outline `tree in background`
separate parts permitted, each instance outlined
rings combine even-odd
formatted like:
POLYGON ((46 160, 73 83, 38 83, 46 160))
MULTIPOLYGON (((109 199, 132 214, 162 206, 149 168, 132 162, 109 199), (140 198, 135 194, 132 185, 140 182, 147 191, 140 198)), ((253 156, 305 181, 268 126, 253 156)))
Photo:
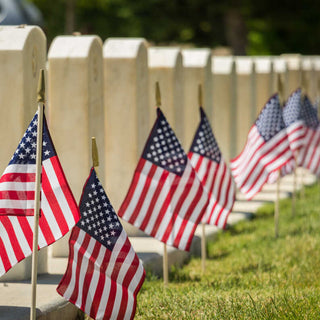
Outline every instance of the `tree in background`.
POLYGON ((314 54, 319 53, 320 29, 320 2, 309 0, 297 2, 285 0, 280 2, 275 0, 223 0, 104 0, 57 0, 53 1, 41 0, 32 0, 42 12, 45 20, 45 29, 49 42, 56 36, 62 34, 69 34, 76 30, 84 34, 97 34, 104 40, 109 37, 144 37, 152 43, 159 45, 165 45, 181 43, 205 47, 230 46, 235 54, 279 54, 285 52, 296 52, 304 54, 314 54))

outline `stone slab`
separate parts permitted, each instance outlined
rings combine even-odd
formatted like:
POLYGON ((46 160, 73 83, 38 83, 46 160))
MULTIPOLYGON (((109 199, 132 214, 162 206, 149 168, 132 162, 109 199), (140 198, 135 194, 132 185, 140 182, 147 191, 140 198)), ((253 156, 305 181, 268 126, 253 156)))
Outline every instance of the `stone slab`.
MULTIPOLYGON (((276 193, 277 192, 260 192, 252 199, 255 201, 260 201, 273 202, 275 201, 277 196, 276 193)), ((282 190, 279 194, 279 198, 282 199, 286 198, 290 196, 290 193, 288 192, 282 192, 282 190)), ((238 192, 236 196, 236 199, 239 200, 246 200, 245 195, 240 192, 238 192)))
POLYGON ((253 201, 255 200, 247 201, 240 201, 236 200, 233 207, 232 211, 235 212, 251 213, 255 213, 259 208, 265 204, 265 202, 261 201, 253 201))
MULTIPOLYGON (((78 312, 78 308, 77 308, 58 295, 56 288, 62 276, 63 275, 53 275, 48 274, 44 275, 38 276, 37 294, 37 320, 43 320, 66 319, 70 320, 77 319, 78 312)), ((23 281, 19 282, 8 282, 0 284, 0 319, 11 320, 27 320, 30 318, 31 290, 31 286, 30 281, 23 281)))

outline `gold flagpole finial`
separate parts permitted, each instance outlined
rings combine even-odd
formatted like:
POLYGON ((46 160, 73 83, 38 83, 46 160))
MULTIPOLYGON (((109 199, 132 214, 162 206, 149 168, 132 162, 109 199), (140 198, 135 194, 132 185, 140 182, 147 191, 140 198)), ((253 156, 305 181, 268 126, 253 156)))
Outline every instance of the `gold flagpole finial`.
POLYGON ((40 69, 38 84, 37 97, 38 104, 40 102, 45 103, 45 82, 44 69, 40 69))
POLYGON ((306 72, 302 71, 301 78, 301 86, 302 94, 305 95, 307 94, 308 90, 308 81, 307 77, 306 72))
POLYGON ((161 106, 161 96, 159 82, 157 81, 155 85, 155 92, 156 106, 159 107, 161 106))
POLYGON ((92 159, 93 167, 98 167, 99 165, 99 161, 98 150, 96 142, 96 138, 94 137, 92 137, 92 159))
POLYGON ((284 87, 282 77, 280 73, 278 73, 277 76, 277 89, 279 96, 280 104, 281 106, 284 100, 284 87))
POLYGON ((203 97, 202 90, 202 86, 200 83, 198 86, 198 101, 199 107, 202 107, 203 105, 203 97))

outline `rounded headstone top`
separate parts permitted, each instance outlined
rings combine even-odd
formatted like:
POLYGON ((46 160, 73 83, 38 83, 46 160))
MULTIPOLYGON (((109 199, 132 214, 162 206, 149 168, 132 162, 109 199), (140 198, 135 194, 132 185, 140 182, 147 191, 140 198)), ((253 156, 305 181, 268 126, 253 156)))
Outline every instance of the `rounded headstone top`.
POLYGON ((254 68, 254 62, 253 58, 245 56, 239 56, 235 58, 236 68, 237 75, 238 74, 250 74, 253 72, 254 68))
POLYGON ((282 57, 274 57, 273 62, 274 72, 281 73, 283 73, 287 71, 288 67, 286 60, 282 57))
POLYGON ((32 34, 37 36, 42 42, 46 42, 46 38, 44 33, 43 33, 42 29, 36 26, 27 26, 24 25, 20 26, 0 26, 0 50, 23 50, 25 44, 28 39, 32 34))
POLYGON ((313 59, 313 64, 316 71, 319 71, 320 69, 320 56, 315 56, 313 59))
POLYGON ((103 49, 103 54, 105 58, 125 58, 132 59, 138 56, 139 51, 142 47, 146 49, 147 47, 147 41, 143 38, 109 38, 104 42, 103 49))
POLYGON ((229 74, 232 72, 234 61, 234 57, 232 56, 213 56, 212 59, 212 72, 215 74, 229 74))
POLYGON ((309 71, 313 69, 313 59, 310 57, 303 56, 301 62, 302 69, 306 71, 309 71))
POLYGON ((196 67, 201 67, 203 68, 211 65, 211 50, 207 48, 201 48, 199 49, 186 49, 182 50, 183 64, 184 67, 191 67, 189 68, 196 67))
POLYGON ((257 57, 254 57, 255 69, 256 73, 268 73, 272 72, 272 58, 269 56, 261 56, 257 57))
POLYGON ((300 70, 301 64, 301 55, 299 54, 282 54, 281 57, 282 57, 286 60, 288 67, 289 70, 300 70))
POLYGON ((178 62, 180 58, 181 59, 182 59, 182 55, 180 49, 181 48, 169 47, 150 47, 152 48, 148 48, 148 64, 150 68, 164 67, 171 68, 177 67, 176 66, 178 62))
POLYGON ((90 35, 81 35, 79 36, 59 36, 54 39, 49 49, 48 58, 63 58, 67 57, 78 58, 84 58, 88 56, 90 51, 91 47, 98 44, 102 49, 102 40, 98 36, 90 35))

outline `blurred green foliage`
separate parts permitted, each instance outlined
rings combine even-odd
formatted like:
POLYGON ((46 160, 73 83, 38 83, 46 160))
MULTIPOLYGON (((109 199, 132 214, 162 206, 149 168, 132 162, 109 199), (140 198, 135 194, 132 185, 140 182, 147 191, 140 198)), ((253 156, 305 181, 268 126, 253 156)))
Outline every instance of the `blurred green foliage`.
POLYGON ((155 44, 169 44, 184 43, 207 47, 224 46, 234 47, 227 35, 229 20, 225 18, 230 10, 238 12, 245 25, 245 31, 241 36, 246 39, 246 53, 251 54, 279 54, 285 52, 296 52, 304 54, 314 54, 319 53, 320 41, 320 2, 312 0, 297 1, 255 0, 134 0, 57 0, 53 1, 41 0, 29 0, 36 4, 43 14, 45 22, 45 30, 47 34, 49 43, 54 37, 65 33, 65 21, 67 2, 74 2, 75 24, 74 31, 79 31, 83 34, 97 34, 104 40, 109 37, 143 37, 155 44))

